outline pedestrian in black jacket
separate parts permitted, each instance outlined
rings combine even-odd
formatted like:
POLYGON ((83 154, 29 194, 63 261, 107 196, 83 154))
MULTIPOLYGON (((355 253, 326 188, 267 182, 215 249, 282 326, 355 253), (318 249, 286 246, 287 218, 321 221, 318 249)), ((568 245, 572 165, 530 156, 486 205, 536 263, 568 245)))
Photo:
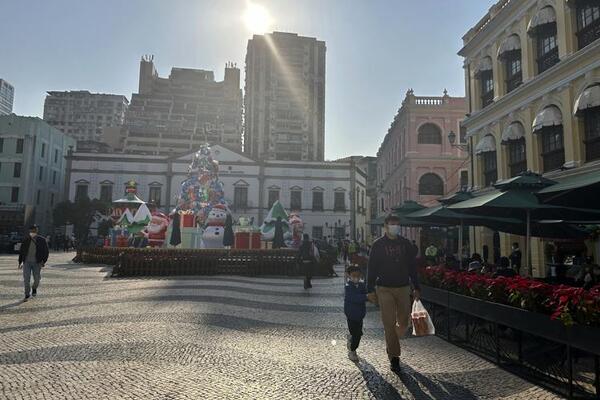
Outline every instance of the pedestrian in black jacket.
POLYGON ((396 372, 400 370, 399 358, 401 354, 400 339, 407 331, 411 310, 411 283, 414 288, 412 292, 416 301, 420 298, 420 293, 416 267, 416 253, 415 246, 408 240, 400 236, 400 219, 394 215, 387 215, 384 226, 385 234, 374 242, 372 247, 368 265, 367 287, 369 300, 379 304, 385 333, 386 347, 391 369, 396 372))
POLYGON ((23 268, 24 287, 25 293, 24 302, 30 298, 30 291, 32 296, 36 296, 41 277, 41 271, 48 259, 49 253, 48 247, 46 239, 38 235, 38 226, 32 225, 29 230, 29 235, 24 240, 21 246, 18 263, 19 263, 19 269, 23 268), (33 286, 31 286, 31 276, 33 272, 33 286))
POLYGON ((345 286, 344 307, 344 311, 347 318, 347 323, 349 331, 347 338, 348 358, 355 363, 359 360, 356 351, 360 343, 363 332, 363 320, 366 314, 366 310, 367 292, 365 283, 361 281, 361 271, 359 266, 352 265, 347 268, 348 279, 345 286))

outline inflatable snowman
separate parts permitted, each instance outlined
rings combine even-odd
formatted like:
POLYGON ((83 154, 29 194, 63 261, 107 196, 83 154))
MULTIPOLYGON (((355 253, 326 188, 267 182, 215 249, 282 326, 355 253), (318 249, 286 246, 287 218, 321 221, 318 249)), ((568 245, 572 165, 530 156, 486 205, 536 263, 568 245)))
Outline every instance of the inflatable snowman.
POLYGON ((216 205, 209 211, 206 221, 206 226, 202 238, 204 248, 223 248, 223 239, 227 214, 227 211, 225 207, 221 205, 216 205))

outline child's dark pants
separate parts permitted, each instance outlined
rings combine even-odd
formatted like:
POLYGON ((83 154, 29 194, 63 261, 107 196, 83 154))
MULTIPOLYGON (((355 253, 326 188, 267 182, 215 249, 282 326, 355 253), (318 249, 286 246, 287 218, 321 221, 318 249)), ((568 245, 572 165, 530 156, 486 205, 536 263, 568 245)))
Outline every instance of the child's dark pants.
POLYGON ((350 345, 350 350, 355 351, 359 346, 362 335, 363 321, 358 319, 358 321, 354 320, 347 319, 348 328, 351 336, 350 345))

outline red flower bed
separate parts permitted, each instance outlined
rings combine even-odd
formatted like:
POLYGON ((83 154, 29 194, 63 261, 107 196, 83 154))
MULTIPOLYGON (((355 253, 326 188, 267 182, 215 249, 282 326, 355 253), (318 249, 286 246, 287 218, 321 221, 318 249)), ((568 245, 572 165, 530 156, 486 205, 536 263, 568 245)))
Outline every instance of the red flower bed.
POLYGON ((577 324, 592 326, 600 326, 600 285, 596 286, 589 290, 563 285, 553 285, 522 277, 494 277, 450 270, 440 266, 423 268, 419 271, 422 283, 429 286, 480 299, 512 306, 526 310, 550 315, 554 319, 562 321, 566 326, 577 324))

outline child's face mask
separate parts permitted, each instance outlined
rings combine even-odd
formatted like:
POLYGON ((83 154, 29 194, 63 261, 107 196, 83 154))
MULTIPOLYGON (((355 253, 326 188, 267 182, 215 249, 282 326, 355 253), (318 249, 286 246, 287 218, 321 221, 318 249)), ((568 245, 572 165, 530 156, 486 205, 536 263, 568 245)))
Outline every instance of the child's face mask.
POLYGON ((358 284, 360 282, 360 278, 358 277, 352 277, 350 278, 353 283, 358 284))

